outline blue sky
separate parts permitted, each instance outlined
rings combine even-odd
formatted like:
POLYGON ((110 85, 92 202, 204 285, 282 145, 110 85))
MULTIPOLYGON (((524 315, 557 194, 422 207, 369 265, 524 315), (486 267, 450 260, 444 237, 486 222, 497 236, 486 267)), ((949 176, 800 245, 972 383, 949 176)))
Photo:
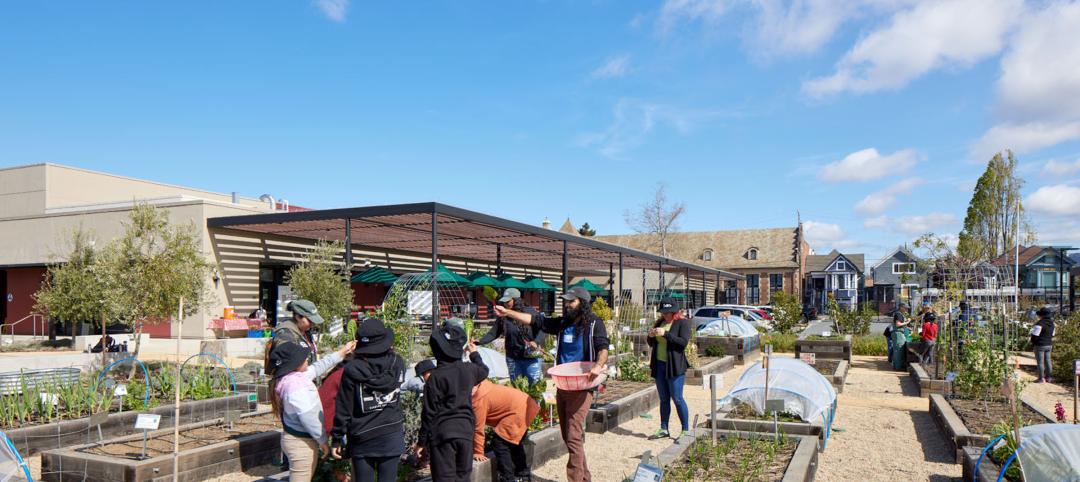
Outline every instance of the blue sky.
POLYGON ((684 231, 793 225, 800 211, 815 250, 863 251, 872 259, 927 230, 956 235, 973 186, 992 152, 1010 147, 1018 152, 1029 208, 1042 242, 1080 244, 1080 42, 1080 3, 1063 1, 977 0, 756 0, 396 2, 282 0, 253 2, 6 2, 0 6, 0 167, 46 161, 213 190, 258 195, 266 192, 314 208, 435 200, 527 222, 588 222, 602 234, 629 232, 622 212, 649 199, 657 182, 667 183, 670 198, 687 204, 684 231))

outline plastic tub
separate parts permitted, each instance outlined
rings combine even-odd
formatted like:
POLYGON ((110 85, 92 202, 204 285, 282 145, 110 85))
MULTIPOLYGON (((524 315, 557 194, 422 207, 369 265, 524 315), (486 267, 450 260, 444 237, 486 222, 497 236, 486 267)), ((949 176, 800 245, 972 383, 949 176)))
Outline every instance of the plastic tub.
POLYGON ((606 373, 600 375, 590 381, 589 376, 589 372, 594 366, 594 362, 572 362, 554 366, 547 371, 558 389, 566 391, 577 391, 588 390, 596 387, 603 383, 607 377, 606 373))

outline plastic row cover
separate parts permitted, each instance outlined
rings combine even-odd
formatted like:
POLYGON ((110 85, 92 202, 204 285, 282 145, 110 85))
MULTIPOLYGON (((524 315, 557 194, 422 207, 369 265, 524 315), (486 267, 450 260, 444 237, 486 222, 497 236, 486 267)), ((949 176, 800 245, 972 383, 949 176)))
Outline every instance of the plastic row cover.
POLYGON ((1080 481, 1080 425, 1064 424, 1039 424, 1020 428, 1021 443, 1016 455, 1020 462, 1024 479, 1031 482, 1044 481, 1080 481))
MULTIPOLYGON (((768 399, 780 399, 784 401, 784 411, 797 416, 808 423, 820 420, 827 424, 829 416, 836 399, 836 393, 831 383, 827 380, 814 368, 799 360, 791 358, 771 358, 768 372, 769 386, 768 399)), ((765 414, 765 386, 766 371, 760 361, 747 368, 726 396, 719 401, 724 407, 733 404, 736 400, 749 405, 759 414, 765 414)))
POLYGON ((727 316, 710 322, 697 331, 697 335, 702 336, 726 336, 747 337, 756 336, 758 332, 754 326, 743 318, 736 316, 727 316))
POLYGON ((6 435, 0 431, 0 482, 24 482, 32 480, 29 470, 25 462, 6 435))

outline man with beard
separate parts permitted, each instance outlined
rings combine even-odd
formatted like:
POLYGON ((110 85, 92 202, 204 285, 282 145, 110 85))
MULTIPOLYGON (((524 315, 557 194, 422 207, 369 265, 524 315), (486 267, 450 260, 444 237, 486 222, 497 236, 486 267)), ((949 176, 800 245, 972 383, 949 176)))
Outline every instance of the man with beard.
MULTIPOLYGON (((538 320, 544 332, 557 336, 558 342, 556 360, 557 364, 577 362, 595 362, 589 373, 590 381, 605 372, 608 355, 609 340, 604 322, 591 311, 591 296, 583 287, 572 287, 561 296, 564 301, 564 316, 538 320)), ((571 482, 591 482, 591 475, 587 466, 583 442, 584 434, 584 422, 595 395, 595 390, 570 391, 559 389, 555 395, 562 437, 568 449, 567 480, 571 482)), ((528 314, 496 306, 495 311, 497 316, 510 318, 523 325, 530 325, 535 319, 528 314)))

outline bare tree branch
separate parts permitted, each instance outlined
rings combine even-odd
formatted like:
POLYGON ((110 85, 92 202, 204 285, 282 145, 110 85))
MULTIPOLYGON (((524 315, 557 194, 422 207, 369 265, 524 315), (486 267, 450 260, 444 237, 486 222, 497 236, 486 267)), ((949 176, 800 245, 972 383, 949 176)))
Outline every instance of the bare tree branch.
POLYGON ((685 211, 685 204, 681 202, 669 204, 666 194, 666 185, 658 182, 653 198, 632 211, 627 209, 624 213, 624 219, 628 226, 637 233, 651 235, 654 243, 662 256, 668 257, 668 249, 670 245, 670 234, 679 231, 678 220, 685 211))

